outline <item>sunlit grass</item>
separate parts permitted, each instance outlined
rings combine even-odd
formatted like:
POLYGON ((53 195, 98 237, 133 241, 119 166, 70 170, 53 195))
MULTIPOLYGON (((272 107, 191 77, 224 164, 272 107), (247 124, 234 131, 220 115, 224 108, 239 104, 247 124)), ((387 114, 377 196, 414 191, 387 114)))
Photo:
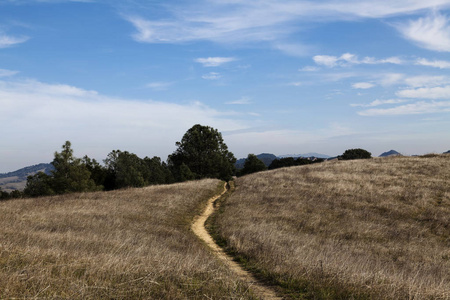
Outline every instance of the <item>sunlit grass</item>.
POLYGON ((224 185, 217 180, 203 180, 194 182, 137 189, 129 189, 110 192, 86 193, 43 198, 14 200, 0 203, 0 299, 19 298, 98 299, 102 298, 115 299, 249 299, 248 286, 238 280, 226 267, 222 266, 189 229, 194 216, 200 212, 207 199, 218 192, 224 185))
POLYGON ((423 158, 408 158, 404 157, 366 160, 329 162, 315 165, 288 168, 254 174, 237 179, 235 192, 223 205, 221 214, 217 216, 216 229, 227 243, 229 250, 235 252, 245 264, 267 279, 283 287, 286 297, 317 299, 450 299, 450 156, 431 156, 423 158))

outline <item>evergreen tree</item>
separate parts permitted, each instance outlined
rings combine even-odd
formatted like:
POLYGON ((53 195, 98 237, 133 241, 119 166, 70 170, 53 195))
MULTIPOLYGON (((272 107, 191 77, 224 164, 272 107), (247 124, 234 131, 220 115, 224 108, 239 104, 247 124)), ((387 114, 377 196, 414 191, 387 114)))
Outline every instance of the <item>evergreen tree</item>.
MULTIPOLYGON (((230 180, 235 170, 234 164, 236 160, 233 153, 229 152, 220 132, 208 126, 204 126, 197 124, 188 130, 184 135, 181 141, 176 143, 178 147, 176 151, 169 156, 168 162, 177 180, 182 180, 180 167, 184 164, 188 167, 195 179, 206 178, 216 178, 224 180, 230 180)), ((185 170, 182 172, 188 171, 183 167, 185 170)))
POLYGON ((262 171, 267 170, 267 168, 263 161, 259 160, 257 156, 253 154, 249 154, 244 164, 244 168, 240 171, 240 175, 244 175, 262 171))
POLYGON ((96 186, 94 180, 91 179, 91 174, 87 168, 82 162, 82 160, 74 157, 70 142, 68 140, 62 147, 61 153, 55 152, 54 159, 52 163, 55 169, 52 172, 53 177, 52 182, 52 187, 55 193, 60 194, 75 192, 82 192, 99 190, 99 187, 96 186))

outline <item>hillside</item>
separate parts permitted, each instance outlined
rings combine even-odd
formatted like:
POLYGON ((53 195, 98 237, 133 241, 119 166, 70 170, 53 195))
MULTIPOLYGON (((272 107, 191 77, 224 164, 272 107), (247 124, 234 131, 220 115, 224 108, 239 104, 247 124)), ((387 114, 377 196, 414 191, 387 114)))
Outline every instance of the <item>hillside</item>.
MULTIPOLYGON (((258 159, 260 159, 266 166, 267 167, 271 164, 273 160, 278 159, 276 158, 278 157, 273 154, 265 153, 260 154, 256 155, 258 159)), ((245 165, 246 158, 242 158, 238 160, 237 160, 235 164, 236 169, 240 169, 244 168, 244 163, 245 165)))
POLYGON ((385 152, 378 156, 381 157, 396 156, 398 156, 402 154, 400 153, 395 150, 391 150, 386 152, 385 152))
POLYGON ((285 293, 285 298, 312 299, 448 299, 450 283, 450 192, 448 180, 450 176, 450 157, 434 155, 423 157, 394 157, 352 161, 336 161, 251 174, 237 179, 235 192, 221 205, 222 212, 216 218, 215 227, 222 241, 226 241, 228 250, 233 253, 249 268, 285 293))
POLYGON ((178 184, 105 192, 75 194, 53 197, 0 202, 0 299, 234 299, 254 299, 249 293, 249 286, 235 277, 228 269, 216 260, 214 256, 190 230, 192 219, 201 211, 208 198, 224 188, 222 182, 210 179, 178 184))
POLYGON ((29 175, 33 175, 39 172, 43 172, 49 175, 52 169, 53 171, 53 165, 45 163, 40 164, 26 167, 13 172, 5 173, 0 175, 0 188, 4 191, 10 192, 14 190, 23 190, 26 185, 27 178, 29 175))

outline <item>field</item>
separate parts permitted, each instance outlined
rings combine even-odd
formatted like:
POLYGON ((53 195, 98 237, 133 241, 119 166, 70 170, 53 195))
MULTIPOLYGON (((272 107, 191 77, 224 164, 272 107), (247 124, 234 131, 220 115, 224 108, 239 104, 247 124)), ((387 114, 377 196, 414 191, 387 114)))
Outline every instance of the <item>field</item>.
POLYGON ((209 252, 190 230, 191 221, 202 209, 208 198, 217 193, 224 185, 217 180, 204 180, 189 183, 105 192, 78 194, 44 198, 12 200, 0 203, 0 299, 36 299, 40 298, 79 299, 252 299, 247 285, 239 280, 209 252))
POLYGON ((353 161, 336 161, 313 165, 281 169, 249 175, 237 179, 235 192, 221 204, 220 213, 215 217, 214 231, 230 253, 234 254, 248 269, 252 270, 269 283, 278 285, 279 292, 284 294, 285 298, 312 299, 450 299, 450 156, 429 155, 425 157, 399 157, 353 161))

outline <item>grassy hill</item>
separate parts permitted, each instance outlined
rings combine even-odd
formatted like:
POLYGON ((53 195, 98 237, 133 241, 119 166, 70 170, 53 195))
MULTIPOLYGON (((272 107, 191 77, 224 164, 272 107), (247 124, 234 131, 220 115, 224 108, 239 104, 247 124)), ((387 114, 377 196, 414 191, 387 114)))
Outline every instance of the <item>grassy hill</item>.
POLYGON ((252 299, 248 292, 249 286, 241 282, 211 254, 190 230, 190 224, 194 216, 200 212, 207 199, 224 186, 217 180, 205 180, 178 184, 108 192, 86 193, 34 199, 21 199, 0 203, 0 299, 36 299, 40 298, 73 299, 252 299))
POLYGON ((368 160, 328 162, 321 164, 279 169, 245 176, 237 179, 235 192, 223 204, 215 222, 216 230, 228 244, 228 250, 232 252, 249 268, 271 283, 279 286, 287 298, 310 299, 450 299, 450 155, 430 155, 426 157, 405 157, 377 158, 368 160))
POLYGON ((14 190, 18 190, 22 191, 26 185, 28 175, 33 175, 39 172, 43 172, 49 174, 54 169, 53 165, 46 163, 42 163, 40 164, 31 166, 20 169, 16 171, 2 174, 0 174, 0 187, 3 191, 10 192, 14 190))

